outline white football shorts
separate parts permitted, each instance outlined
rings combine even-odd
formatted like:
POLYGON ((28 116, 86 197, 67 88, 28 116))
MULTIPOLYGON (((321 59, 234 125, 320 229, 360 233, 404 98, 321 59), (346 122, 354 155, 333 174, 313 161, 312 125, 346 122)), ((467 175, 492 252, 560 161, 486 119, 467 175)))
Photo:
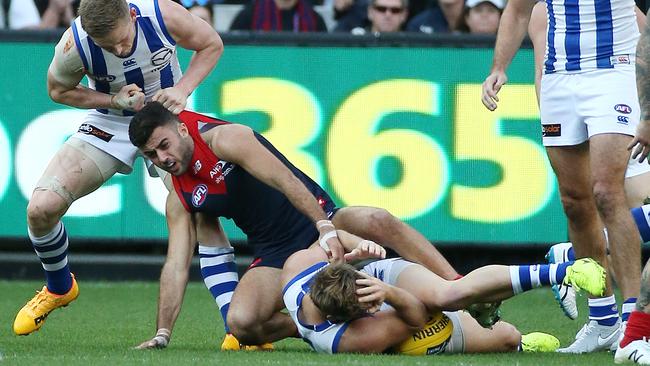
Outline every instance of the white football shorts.
POLYGON ((543 134, 543 146, 570 146, 577 145, 587 140, 592 136, 605 133, 619 133, 633 136, 640 118, 640 110, 637 92, 634 65, 620 65, 619 67, 572 74, 560 73, 546 74, 542 76, 540 98, 540 111, 543 134))

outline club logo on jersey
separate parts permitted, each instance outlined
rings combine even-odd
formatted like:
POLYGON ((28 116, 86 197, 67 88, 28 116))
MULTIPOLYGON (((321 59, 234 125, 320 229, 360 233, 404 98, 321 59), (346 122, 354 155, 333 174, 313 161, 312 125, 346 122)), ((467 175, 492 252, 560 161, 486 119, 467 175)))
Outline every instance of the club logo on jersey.
POLYGON ((542 127, 543 137, 556 137, 561 136, 561 125, 559 124, 543 124, 542 127))
POLYGON ((626 114, 630 114, 632 112, 632 108, 629 106, 625 104, 618 104, 614 106, 614 110, 620 113, 626 114))
POLYGON ((92 125, 85 123, 79 127, 78 132, 85 134, 94 136, 106 142, 110 141, 114 135, 104 131, 92 125))
POLYGON ((623 124, 627 125, 629 122, 629 117, 625 116, 618 116, 617 119, 619 124, 623 124))
POLYGON ((151 61, 152 65, 156 66, 156 71, 168 65, 171 59, 174 52, 173 49, 164 47, 154 53, 151 57, 151 61))
POLYGON ((195 175, 201 170, 202 166, 202 165, 200 160, 197 160, 194 165, 193 170, 193 171, 195 175))
POLYGON ((201 206, 205 201, 207 197, 208 192, 208 188, 207 185, 203 184, 198 184, 200 185, 195 186, 192 193, 192 205, 197 208, 201 206))
POLYGON ((95 81, 104 82, 112 82, 117 78, 113 75, 94 75, 93 78, 95 81))
POLYGON ((136 58, 131 58, 123 62, 124 69, 125 68, 127 68, 138 65, 135 59, 136 58))

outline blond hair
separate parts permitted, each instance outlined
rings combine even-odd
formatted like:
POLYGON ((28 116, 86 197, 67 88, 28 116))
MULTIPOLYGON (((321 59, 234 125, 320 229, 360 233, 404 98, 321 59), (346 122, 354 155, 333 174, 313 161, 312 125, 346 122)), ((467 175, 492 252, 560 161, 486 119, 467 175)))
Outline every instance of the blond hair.
POLYGON ((319 272, 314 278, 310 288, 310 296, 312 300, 324 316, 335 322, 341 322, 354 320, 366 314, 367 308, 358 301, 356 280, 362 278, 351 265, 344 263, 336 263, 328 266, 319 272))
POLYGON ((117 24, 123 19, 127 19, 129 12, 129 8, 128 3, 124 0, 81 0, 78 11, 81 21, 83 29, 92 37, 99 38, 103 37, 107 35, 116 28, 117 24))

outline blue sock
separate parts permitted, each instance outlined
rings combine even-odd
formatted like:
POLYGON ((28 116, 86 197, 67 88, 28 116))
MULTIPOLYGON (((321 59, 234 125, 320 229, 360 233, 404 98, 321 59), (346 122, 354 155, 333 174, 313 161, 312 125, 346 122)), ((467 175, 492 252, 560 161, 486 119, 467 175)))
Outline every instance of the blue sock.
POLYGON ((41 237, 36 237, 28 230, 28 234, 34 249, 40 260, 46 275, 46 285, 49 292, 60 295, 66 294, 72 286, 72 279, 67 259, 68 237, 66 231, 62 222, 59 222, 51 232, 41 237))
POLYGON ((650 241, 650 205, 643 205, 645 206, 637 207, 630 210, 640 233, 642 242, 646 242, 650 241))
POLYGON ((636 304, 637 298, 628 298, 623 302, 621 312, 622 310, 621 319, 622 321, 626 322, 628 319, 632 311, 636 310, 636 304))
POLYGON ((615 297, 616 296, 612 295, 608 297, 598 298, 588 298, 589 310, 589 320, 597 321, 598 325, 608 326, 612 326, 616 324, 619 317, 615 297))
POLYGON ((539 287, 562 283, 566 274, 566 268, 571 265, 573 261, 555 264, 526 265, 516 266, 510 266, 511 283, 514 294, 518 294, 539 287))
POLYGON ((220 310, 226 333, 229 333, 229 328, 227 324, 227 315, 231 299, 238 282, 238 274, 236 264, 234 260, 234 250, 232 247, 224 248, 211 247, 199 245, 199 250, 201 273, 205 284, 211 293, 220 310))

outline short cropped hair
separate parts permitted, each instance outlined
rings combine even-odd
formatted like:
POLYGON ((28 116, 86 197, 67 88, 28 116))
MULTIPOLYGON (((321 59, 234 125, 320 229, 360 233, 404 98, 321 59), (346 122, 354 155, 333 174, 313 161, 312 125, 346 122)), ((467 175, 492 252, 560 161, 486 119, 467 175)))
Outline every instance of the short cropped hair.
POLYGON ((103 37, 107 35, 116 28, 117 24, 123 19, 127 19, 129 12, 129 4, 124 0, 81 0, 78 10, 83 29, 92 37, 103 37))
POLYGON ((336 263, 328 266, 319 272, 314 278, 310 288, 310 296, 312 300, 321 313, 333 322, 341 322, 350 321, 364 316, 367 312, 367 308, 358 301, 357 288, 356 280, 362 278, 351 265, 344 263, 336 263))
POLYGON ((140 148, 146 144, 154 130, 158 127, 173 123, 178 123, 178 118, 160 103, 158 102, 149 102, 139 111, 133 117, 129 125, 129 138, 132 144, 137 147, 140 148))

